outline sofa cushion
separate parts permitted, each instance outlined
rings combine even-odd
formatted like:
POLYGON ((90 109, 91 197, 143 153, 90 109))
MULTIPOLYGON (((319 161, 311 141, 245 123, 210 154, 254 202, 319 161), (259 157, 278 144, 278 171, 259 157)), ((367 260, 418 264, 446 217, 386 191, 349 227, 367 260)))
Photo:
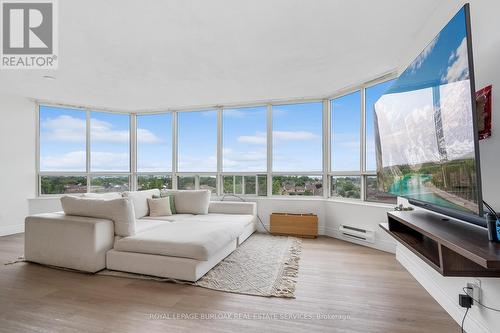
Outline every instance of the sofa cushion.
POLYGON ((235 214, 214 214, 210 213, 206 215, 196 215, 189 219, 189 221, 194 221, 202 223, 219 223, 219 222, 237 225, 243 228, 250 224, 255 223, 255 216, 251 215, 235 214))
POLYGON ((140 219, 141 221, 146 220, 146 221, 151 220, 167 221, 169 222, 182 221, 197 215, 189 214, 173 214, 175 215, 161 216, 155 216, 157 217, 150 216, 146 216, 140 219))
POLYGON ((86 198, 68 196, 64 196, 60 199, 63 210, 65 214, 70 215, 108 219, 114 221, 114 234, 121 236, 131 236, 135 234, 135 221, 134 208, 129 198, 123 198, 107 200, 86 198))
POLYGON ((149 198, 147 199, 149 210, 149 216, 155 217, 160 216, 167 216, 172 215, 172 213, 170 207, 170 198, 166 197, 167 198, 157 198, 159 199, 149 198))
POLYGON ((166 194, 173 194, 175 202, 175 206, 177 214, 208 214, 208 208, 210 203, 210 199, 211 193, 209 190, 176 190, 174 191, 167 191, 166 194))
POLYGON ((211 201, 209 207, 209 213, 236 214, 242 214, 257 215, 257 204, 254 202, 250 202, 218 201, 211 201))
POLYGON ((106 200, 122 198, 122 194, 117 192, 112 192, 108 193, 85 193, 81 196, 87 198, 102 199, 106 200))
POLYGON ((166 223, 171 223, 167 221, 157 220, 147 220, 139 219, 141 220, 136 220, 135 230, 136 232, 134 233, 138 234, 145 231, 166 223))
POLYGON ((203 223, 187 221, 166 223, 130 237, 121 238, 116 240, 114 246, 115 250, 120 251, 142 253, 188 258, 205 261, 238 237, 239 231, 236 225, 233 226, 228 223, 203 223))
POLYGON ((154 194, 155 195, 159 196, 160 193, 158 189, 151 189, 153 190, 137 191, 128 191, 123 193, 123 197, 131 198, 134 206, 135 213, 135 217, 138 219, 143 217, 149 215, 149 209, 147 201, 148 198, 153 198, 154 194))

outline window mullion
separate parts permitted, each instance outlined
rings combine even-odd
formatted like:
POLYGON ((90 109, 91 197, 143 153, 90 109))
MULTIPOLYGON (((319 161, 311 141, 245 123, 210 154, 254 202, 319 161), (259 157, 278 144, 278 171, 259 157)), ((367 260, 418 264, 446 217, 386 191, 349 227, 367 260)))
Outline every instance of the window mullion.
POLYGON ((130 153, 130 187, 132 191, 137 191, 137 118, 136 114, 130 114, 130 128, 131 128, 129 137, 130 153))
POLYGON ((267 108, 267 197, 272 196, 272 183, 273 151, 273 124, 272 109, 272 105, 268 103, 267 108))
POLYGON ((86 166, 87 188, 87 193, 90 193, 91 183, 90 170, 91 172, 91 137, 90 139, 91 131, 91 112, 87 108, 86 113, 86 166))
POLYGON ((172 178, 172 189, 174 190, 178 189, 178 181, 177 177, 178 167, 178 113, 176 112, 172 112, 172 174, 171 172, 172 178))
MULTIPOLYGON (((222 148, 223 142, 223 112, 222 108, 218 108, 217 111, 217 176, 216 174, 217 179, 219 179, 221 175, 223 168, 223 152, 222 148)), ((221 195, 222 191, 219 186, 217 186, 216 191, 217 195, 221 195)), ((218 185, 217 181, 216 184, 218 185)))
POLYGON ((364 86, 361 90, 361 129, 360 133, 361 141, 361 149, 360 168, 362 176, 361 177, 361 199, 366 201, 366 183, 364 174, 366 173, 366 151, 367 153, 366 144, 366 89, 364 86))
POLYGON ((329 100, 323 100, 323 115, 322 119, 323 125, 323 167, 322 178, 323 184, 323 197, 326 198, 328 197, 328 173, 330 170, 331 152, 330 141, 331 129, 330 122, 331 124, 330 118, 331 114, 329 104, 330 106, 329 100))

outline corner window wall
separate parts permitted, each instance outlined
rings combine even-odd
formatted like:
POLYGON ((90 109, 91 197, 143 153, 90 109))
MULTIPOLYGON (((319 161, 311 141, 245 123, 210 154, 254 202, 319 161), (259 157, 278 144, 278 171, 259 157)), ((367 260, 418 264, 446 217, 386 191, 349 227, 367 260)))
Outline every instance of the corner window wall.
POLYGON ((268 104, 236 107, 219 107, 198 111, 194 110, 131 114, 96 110, 39 105, 39 150, 38 171, 40 195, 54 195, 67 193, 104 192, 119 192, 127 190, 166 189, 208 189, 215 195, 328 197, 343 200, 355 200, 394 203, 395 197, 381 191, 375 173, 374 129, 373 104, 393 82, 388 81, 368 86, 361 86, 345 94, 328 99, 295 103, 268 104))

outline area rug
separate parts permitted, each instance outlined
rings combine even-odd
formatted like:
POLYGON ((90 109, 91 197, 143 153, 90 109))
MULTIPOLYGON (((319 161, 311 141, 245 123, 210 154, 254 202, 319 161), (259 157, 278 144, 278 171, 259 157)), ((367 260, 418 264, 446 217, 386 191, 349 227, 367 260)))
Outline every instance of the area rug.
POLYGON ((232 253, 196 282, 189 282, 130 273, 106 270, 96 273, 100 275, 113 276, 188 284, 215 290, 234 293, 270 297, 294 298, 295 288, 297 281, 301 248, 301 240, 295 237, 275 236, 264 234, 254 234, 232 253))

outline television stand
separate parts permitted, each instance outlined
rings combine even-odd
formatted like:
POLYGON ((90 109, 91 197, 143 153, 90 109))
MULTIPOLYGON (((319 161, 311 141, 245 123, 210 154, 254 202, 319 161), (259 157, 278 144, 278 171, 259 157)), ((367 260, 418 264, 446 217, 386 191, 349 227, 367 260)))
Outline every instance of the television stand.
POLYGON ((500 277, 500 243, 489 242, 487 229, 423 210, 413 211, 394 211, 388 212, 388 223, 381 223, 380 227, 404 246, 410 250, 443 276, 468 277, 500 277))

